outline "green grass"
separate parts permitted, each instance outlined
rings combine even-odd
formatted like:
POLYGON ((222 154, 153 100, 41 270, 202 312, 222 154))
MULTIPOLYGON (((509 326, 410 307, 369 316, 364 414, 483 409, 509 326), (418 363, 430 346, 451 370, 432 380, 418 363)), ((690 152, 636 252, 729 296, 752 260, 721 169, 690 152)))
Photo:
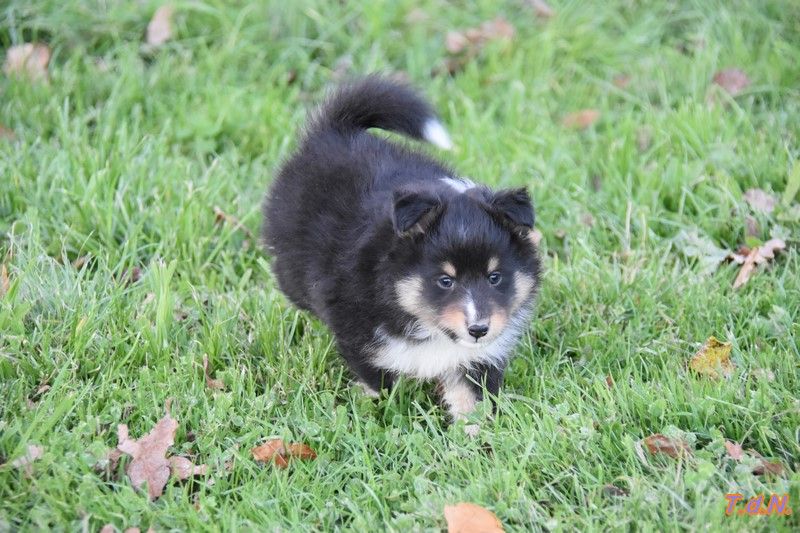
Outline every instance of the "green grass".
POLYGON ((8 267, 12 287, 0 304, 0 463, 16 459, 31 442, 46 448, 31 474, 0 465, 0 531, 141 526, 159 530, 441 530, 444 504, 470 500, 494 511, 508 530, 788 530, 800 526, 800 253, 800 224, 781 208, 768 215, 751 213, 741 194, 753 186, 781 195, 800 152, 800 7, 795 1, 552 1, 558 16, 544 23, 521 1, 422 2, 427 21, 407 23, 415 2, 232 2, 193 0, 176 2, 176 39, 157 51, 142 50, 143 31, 158 2, 7 0, 0 8, 0 49, 26 41, 44 41, 53 48, 49 85, 0 77, 0 123, 16 131, 16 141, 0 140, 0 258, 8 267), (215 222, 215 205, 256 233, 263 190, 292 148, 308 108, 344 73, 404 72, 436 102, 458 148, 439 155, 469 177, 494 185, 527 185, 533 194, 547 259, 539 310, 508 374, 497 417, 475 441, 449 425, 426 385, 403 382, 390 397, 373 402, 354 389, 325 328, 276 292, 266 256, 242 230, 215 222), (121 472, 96 472, 94 466, 116 442, 116 424, 126 422, 135 438, 150 430, 170 399, 180 425, 173 450, 210 465, 210 476, 170 486, 156 503, 133 490, 121 472), (731 288, 737 267, 725 264, 711 276, 679 251, 676 235, 695 230, 721 247, 734 248, 744 241, 747 215, 755 216, 762 241, 774 230, 787 238, 788 250, 737 292, 731 288), (455 77, 430 76, 445 58, 444 34, 451 29, 475 26, 500 14, 512 21, 518 30, 511 44, 491 43, 455 77), (736 370, 731 379, 714 382, 688 374, 685 363, 710 335, 732 342, 736 370), (254 463, 248 450, 271 436, 307 442, 320 458, 281 471, 254 463), (793 517, 724 517, 725 493, 790 493, 793 517), (782 477, 757 477, 725 456, 724 439, 739 441, 788 467, 782 477), (636 442, 653 433, 682 433, 696 450, 689 461, 637 455, 636 442), (734 100, 711 85, 713 74, 726 66, 743 68, 753 84, 734 100), (603 117, 585 132, 564 129, 562 116, 584 108, 598 108, 603 117), (206 389, 201 364, 204 353, 226 389, 206 389), (141 268, 141 279, 129 285, 120 281, 131 268, 141 268), (645 128, 653 138, 650 147, 637 148, 637 135, 645 128), (628 497, 605 496, 606 483, 626 489, 628 497), (622 73, 632 78, 624 89, 612 83, 622 73), (592 228, 580 222, 586 212, 595 219, 592 228), (70 262, 89 258, 79 270, 70 262))

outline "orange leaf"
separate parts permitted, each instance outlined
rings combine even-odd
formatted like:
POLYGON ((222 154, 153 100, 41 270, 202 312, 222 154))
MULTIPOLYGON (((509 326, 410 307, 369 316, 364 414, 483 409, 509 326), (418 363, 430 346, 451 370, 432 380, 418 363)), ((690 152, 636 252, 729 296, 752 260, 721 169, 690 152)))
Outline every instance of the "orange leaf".
POLYGON ((157 9, 147 27, 146 41, 148 45, 155 46, 160 46, 169 40, 173 37, 172 22, 171 20, 175 9, 169 5, 163 5, 157 9))
POLYGON ((784 241, 780 239, 771 239, 760 246, 753 248, 744 260, 741 268, 733 284, 733 288, 736 289, 747 283, 755 270, 757 265, 765 263, 770 259, 774 258, 774 252, 785 249, 786 245, 784 241))
POLYGON ((211 378, 209 370, 208 356, 204 354, 203 357, 203 366, 205 378, 206 386, 211 389, 224 389, 224 383, 220 380, 211 378))
POLYGON ((152 501, 161 495, 170 475, 170 463, 166 456, 168 448, 173 445, 175 433, 178 426, 178 422, 167 413, 148 434, 138 440, 130 439, 128 433, 128 427, 124 424, 118 425, 119 450, 129 455, 133 458, 127 467, 127 473, 135 490, 147 483, 148 493, 152 501))
POLYGON ((277 467, 282 469, 288 467, 289 459, 294 457, 302 459, 315 459, 317 456, 313 449, 304 444, 296 443, 287 446, 282 439, 271 439, 265 443, 252 449, 251 452, 255 460, 266 463, 273 462, 277 467))
POLYGON ((453 505, 444 506, 444 513, 447 524, 447 529, 448 533, 500 533, 504 531, 502 525, 496 516, 491 512, 475 504, 466 502, 453 505))
POLYGON ((180 480, 184 480, 195 475, 205 475, 207 472, 207 465, 203 464, 199 465, 194 465, 190 459, 182 456, 173 456, 169 458, 172 474, 180 480))
POLYGON ((536 16, 540 18, 547 19, 552 18, 555 14, 555 12, 549 4, 543 0, 528 0, 528 2, 533 9, 536 16))
POLYGON ((50 50, 47 45, 35 43, 26 43, 24 44, 10 47, 6 53, 6 59, 4 67, 4 72, 8 75, 16 74, 26 76, 33 80, 47 80, 47 69, 50 58, 50 50))
POLYGON ((713 78, 713 82, 727 91, 730 95, 735 97, 750 85, 750 81, 746 74, 742 70, 735 68, 731 68, 722 70, 716 73, 713 78))
POLYGON ((730 355, 732 347, 730 342, 720 342, 712 335, 696 353, 690 361, 689 366, 692 370, 702 375, 708 376, 714 379, 718 379, 721 377, 729 377, 733 370, 734 366, 730 359, 730 355))
POLYGON ((729 441, 725 441, 725 447, 727 451, 729 456, 733 459, 737 461, 741 460, 743 456, 743 450, 741 444, 736 443, 729 441))
POLYGON ((643 440, 651 454, 663 453, 673 458, 677 458, 686 455, 692 455, 691 450, 686 442, 680 439, 674 439, 661 434, 653 434, 643 440))
POLYGON ((562 120, 562 125, 569 128, 576 129, 585 129, 592 125, 600 118, 601 114, 597 109, 585 109, 579 111, 567 114, 562 120))

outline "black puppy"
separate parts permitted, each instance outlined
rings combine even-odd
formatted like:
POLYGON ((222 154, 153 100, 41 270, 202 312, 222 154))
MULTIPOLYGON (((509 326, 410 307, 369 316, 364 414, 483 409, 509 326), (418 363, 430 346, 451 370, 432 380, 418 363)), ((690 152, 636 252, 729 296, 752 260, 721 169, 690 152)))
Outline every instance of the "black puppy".
POLYGON ((317 315, 334 333, 338 348, 354 374, 372 391, 391 386, 397 374, 440 381, 443 398, 454 418, 464 417, 482 397, 482 386, 496 395, 512 350, 528 323, 538 285, 540 266, 536 248, 529 237, 534 221, 534 211, 525 188, 493 192, 455 174, 452 170, 424 155, 369 133, 368 127, 394 131, 447 148, 451 146, 448 135, 425 100, 408 87, 376 76, 339 89, 312 119, 296 153, 286 163, 275 180, 264 205, 264 242, 274 258, 273 268, 280 287, 294 304, 317 315))

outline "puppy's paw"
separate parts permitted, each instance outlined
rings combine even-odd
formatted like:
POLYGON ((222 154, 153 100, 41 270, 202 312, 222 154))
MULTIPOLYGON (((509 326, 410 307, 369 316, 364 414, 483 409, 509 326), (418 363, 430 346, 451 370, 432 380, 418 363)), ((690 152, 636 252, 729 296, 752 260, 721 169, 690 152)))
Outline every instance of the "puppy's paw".
POLYGON ((366 396, 370 398, 376 399, 380 397, 380 393, 369 386, 365 383, 361 381, 356 381, 356 385, 362 392, 366 396))

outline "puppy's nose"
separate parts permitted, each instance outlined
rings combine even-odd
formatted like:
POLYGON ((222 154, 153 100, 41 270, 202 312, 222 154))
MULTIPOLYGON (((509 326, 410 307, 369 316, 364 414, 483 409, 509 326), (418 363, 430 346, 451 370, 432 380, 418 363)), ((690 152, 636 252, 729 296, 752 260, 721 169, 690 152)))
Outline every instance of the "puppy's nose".
POLYGON ((483 324, 475 324, 477 325, 472 325, 468 327, 469 334, 477 340, 478 339, 485 336, 488 332, 490 326, 483 324))

